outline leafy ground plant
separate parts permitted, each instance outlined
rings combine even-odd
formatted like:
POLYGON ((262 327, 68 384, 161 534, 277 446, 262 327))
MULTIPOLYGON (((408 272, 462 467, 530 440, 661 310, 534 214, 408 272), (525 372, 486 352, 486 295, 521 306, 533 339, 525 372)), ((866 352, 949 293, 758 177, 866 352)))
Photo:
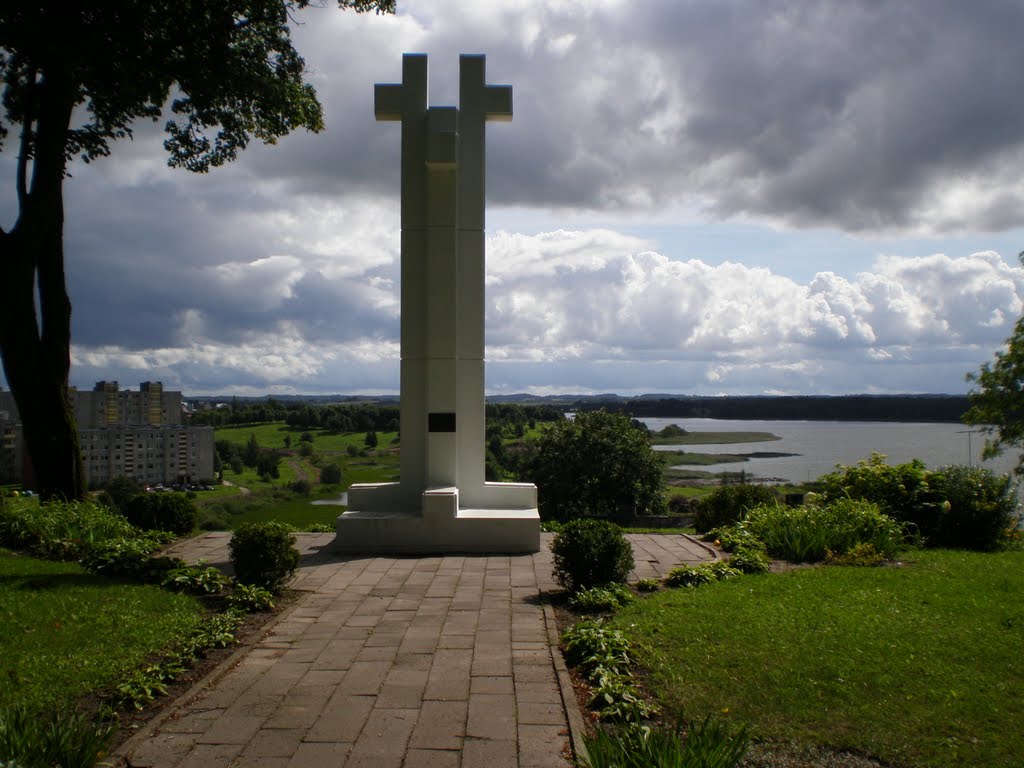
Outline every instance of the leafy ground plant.
POLYGON ((634 596, 628 588, 621 584, 609 584, 609 585, 581 590, 570 597, 569 606, 574 610, 581 613, 591 613, 612 612, 634 600, 634 596))
POLYGON ((666 584, 671 587, 696 587, 733 578, 742 575, 741 571, 732 567, 727 561, 717 561, 693 566, 682 566, 672 569, 666 579, 666 584))
POLYGON ((734 730, 717 720, 706 718, 700 725, 694 726, 684 735, 681 727, 652 730, 630 727, 611 732, 599 729, 594 735, 584 738, 585 752, 576 763, 580 768, 733 768, 739 764, 749 749, 750 740, 745 728, 734 730))
POLYGON ((1007 725, 1024 721, 1024 669, 1019 652, 1024 643, 1024 552, 981 553, 945 550, 922 550, 909 553, 900 567, 799 569, 765 578, 731 580, 713 589, 663 591, 625 607, 607 624, 621 632, 650 674, 645 685, 665 712, 682 710, 697 719, 729 710, 728 718, 747 722, 760 739, 854 751, 903 768, 951 768, 964 765, 1008 768, 1019 766, 1024 749, 1024 732, 1007 725))

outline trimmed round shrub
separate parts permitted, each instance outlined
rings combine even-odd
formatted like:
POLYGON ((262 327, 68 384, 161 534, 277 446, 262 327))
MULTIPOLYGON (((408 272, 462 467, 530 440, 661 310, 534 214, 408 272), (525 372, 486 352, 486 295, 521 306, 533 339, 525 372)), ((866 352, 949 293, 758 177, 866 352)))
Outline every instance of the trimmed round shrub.
POLYGON ((1007 531, 1018 525, 1016 492, 1012 479, 1007 475, 997 475, 985 468, 952 465, 932 474, 931 484, 946 501, 939 514, 937 523, 927 543, 932 546, 989 550, 996 549, 1004 541, 1007 531))
POLYGON ((766 486, 742 483, 736 485, 720 486, 701 499, 694 514, 694 526, 697 533, 704 533, 712 529, 732 525, 742 520, 748 511, 760 505, 778 503, 775 494, 766 486))
POLYGON ((634 566, 633 549, 619 526, 608 521, 596 519, 578 519, 567 522, 555 536, 550 547, 553 553, 553 574, 556 581, 573 594, 583 589, 614 583, 624 583, 634 566))
POLYGON ((193 501, 181 493, 150 493, 139 493, 131 498, 121 507, 121 512, 131 524, 144 530, 168 531, 177 535, 189 534, 196 526, 198 519, 198 511, 193 501))
POLYGON ((235 571, 236 578, 239 583, 262 587, 277 594, 293 576, 298 566, 300 555, 294 545, 296 540, 288 527, 278 522, 242 523, 236 530, 229 544, 230 558, 235 571))

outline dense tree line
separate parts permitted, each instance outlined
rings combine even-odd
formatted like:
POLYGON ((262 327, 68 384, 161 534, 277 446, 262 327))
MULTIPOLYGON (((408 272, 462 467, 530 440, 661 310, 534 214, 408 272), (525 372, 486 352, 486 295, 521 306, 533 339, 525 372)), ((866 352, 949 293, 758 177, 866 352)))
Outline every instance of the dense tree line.
POLYGON ((638 398, 626 400, 602 401, 590 399, 572 404, 576 410, 585 411, 603 409, 625 413, 633 417, 702 418, 749 420, 882 421, 917 422, 959 422, 969 406, 968 397, 957 395, 849 395, 845 396, 787 396, 638 398))
POLYGON ((225 440, 215 440, 216 458, 216 464, 215 469, 220 470, 225 467, 232 469, 236 474, 241 473, 246 466, 255 469, 262 479, 277 479, 279 475, 279 465, 282 455, 278 450, 259 446, 256 436, 252 434, 244 446, 225 440))

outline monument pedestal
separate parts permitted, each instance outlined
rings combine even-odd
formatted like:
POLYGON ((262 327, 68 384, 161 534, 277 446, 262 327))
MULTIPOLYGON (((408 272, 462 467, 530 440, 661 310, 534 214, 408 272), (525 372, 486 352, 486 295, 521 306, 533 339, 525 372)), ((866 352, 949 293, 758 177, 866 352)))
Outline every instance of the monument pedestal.
POLYGON ((450 486, 428 488, 422 492, 419 509, 402 509, 399 483, 381 485, 355 484, 349 490, 350 511, 338 517, 334 550, 345 553, 388 552, 399 553, 443 553, 448 552, 531 553, 539 550, 540 523, 536 505, 536 488, 533 484, 489 483, 485 489, 500 506, 493 508, 459 508, 460 494, 458 488, 450 486))
POLYGON ((401 353, 400 415, 401 456, 399 483, 353 485, 349 490, 349 510, 337 519, 334 547, 339 552, 537 552, 540 547, 540 524, 536 488, 533 484, 485 482, 484 319, 484 252, 485 122, 512 119, 511 87, 485 85, 484 56, 460 57, 460 107, 427 107, 427 56, 407 54, 403 58, 403 83, 375 86, 376 119, 402 122, 401 353))

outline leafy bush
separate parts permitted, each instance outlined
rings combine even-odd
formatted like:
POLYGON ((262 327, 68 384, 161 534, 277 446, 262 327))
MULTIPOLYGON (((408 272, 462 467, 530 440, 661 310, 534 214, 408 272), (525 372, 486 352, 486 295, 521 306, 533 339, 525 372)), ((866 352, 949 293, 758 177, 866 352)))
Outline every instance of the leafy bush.
POLYGON ((569 599, 569 604, 573 609, 582 613, 595 612, 612 612, 634 600, 633 594, 623 584, 610 584, 603 587, 594 587, 578 591, 569 599))
POLYGON ((136 536, 113 539, 91 546, 84 552, 79 562, 85 568, 90 571, 112 577, 121 577, 133 580, 152 583, 162 583, 167 572, 186 566, 183 561, 176 558, 151 556, 164 544, 161 537, 152 535, 144 536, 136 536))
POLYGON ((843 499, 862 499, 876 504, 882 512, 899 521, 910 524, 912 530, 927 538, 931 537, 936 528, 943 500, 931 483, 932 475, 920 460, 915 459, 907 463, 893 466, 886 464, 884 455, 875 452, 870 459, 861 461, 854 466, 837 467, 835 471, 822 476, 820 480, 825 501, 829 503, 843 499))
POLYGON ((697 587, 742 575, 740 571, 734 568, 727 561, 717 561, 713 563, 705 563, 694 566, 680 566, 673 569, 666 578, 666 584, 671 587, 697 587))
POLYGON ((342 473, 341 468, 338 464, 330 463, 322 467, 320 473, 320 482, 323 484, 339 484, 342 480, 342 473))
POLYGON ((25 550, 42 557, 52 559, 75 559, 91 545, 111 539, 138 535, 138 531, 121 516, 92 501, 52 502, 38 506, 14 500, 0 510, 0 544, 17 549, 25 550))
POLYGON ((641 579, 635 584, 637 589, 642 592, 654 592, 659 590, 661 583, 658 579, 652 578, 647 578, 641 579))
POLYGON ((92 768, 99 757, 103 756, 114 732, 113 725, 99 723, 88 716, 67 709, 41 716, 22 707, 0 710, 0 765, 12 768, 35 768, 39 766, 61 766, 65 768, 92 768))
POLYGON ((259 586, 277 594, 293 576, 298 566, 300 555, 294 545, 296 540, 287 526, 276 522, 259 522, 255 523, 243 523, 235 532, 229 544, 230 556, 237 580, 241 583, 259 586))
POLYGON ((743 519, 747 511, 759 505, 776 503, 776 497, 769 488, 759 485, 741 483, 741 484, 718 487, 699 501, 694 517, 694 528, 700 534, 715 528, 731 525, 743 519))
POLYGON ((692 726, 684 739, 680 727, 653 730, 633 727, 625 728, 613 733, 598 728, 594 735, 584 737, 585 751, 576 764, 583 768, 733 768, 739 764, 749 750, 750 740, 745 726, 734 732, 719 721, 707 718, 699 726, 692 726))
POLYGON ((165 575, 161 585, 172 590, 198 595, 213 595, 221 593, 230 581, 221 571, 213 567, 204 567, 205 563, 201 561, 194 566, 183 566, 169 570, 165 575))
POLYGON ((228 603, 232 608, 250 613, 273 610, 275 604, 271 592, 261 587, 244 584, 237 584, 228 599, 228 603))
POLYGON ((289 484, 289 489, 299 495, 309 495, 311 491, 312 487, 310 482, 302 477, 289 484))
POLYGON ((619 723, 637 724, 655 715, 658 710, 655 705, 647 702, 629 675, 615 672, 599 667, 590 678, 591 694, 588 705, 598 713, 598 717, 602 720, 619 723))
POLYGON ((763 547, 741 546, 734 550, 729 561, 729 566, 744 574, 764 574, 770 572, 770 563, 763 547))
POLYGON ((768 554, 784 559, 811 562, 823 560, 829 550, 840 554, 845 553, 858 544, 869 543, 886 558, 893 556, 903 544, 903 525, 882 513, 876 504, 862 500, 842 499, 822 506, 810 505, 794 508, 771 505, 760 506, 750 511, 740 526, 765 543, 768 554))
POLYGON ((663 515, 666 508, 663 476, 663 460, 651 446, 646 433, 634 427, 629 416, 598 410, 577 413, 575 418, 558 422, 547 428, 536 442, 536 451, 523 475, 537 484, 541 518, 563 520, 591 516, 615 519, 637 515, 663 515))
POLYGON ((1004 542, 1007 530, 1015 527, 1020 523, 1017 513, 1017 497, 1014 484, 1008 475, 997 476, 987 468, 959 466, 945 467, 932 475, 931 483, 945 500, 937 524, 931 533, 928 544, 934 546, 989 550, 997 548, 1004 542))
POLYGON ((618 526, 608 521, 592 519, 577 519, 566 523, 561 531, 555 535, 551 545, 553 556, 553 575, 557 582, 571 592, 596 586, 614 583, 624 583, 634 565, 632 547, 618 526))
POLYGON ((586 677, 599 668, 626 674, 630 665, 635 662, 632 645, 621 631, 609 628, 600 620, 579 622, 563 633, 564 653, 567 663, 575 668, 586 677))
POLYGON ((198 512, 193 501, 182 493, 142 493, 130 498, 122 509, 122 513, 132 524, 141 529, 166 531, 179 535, 190 533, 196 527, 198 512))

